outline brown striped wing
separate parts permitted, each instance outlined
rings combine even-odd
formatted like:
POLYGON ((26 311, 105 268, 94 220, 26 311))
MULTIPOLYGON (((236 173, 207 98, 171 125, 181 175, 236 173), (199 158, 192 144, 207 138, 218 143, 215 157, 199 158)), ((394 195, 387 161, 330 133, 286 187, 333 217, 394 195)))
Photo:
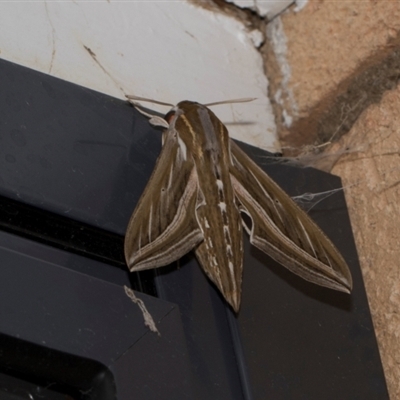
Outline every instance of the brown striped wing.
POLYGON ((164 144, 152 175, 129 222, 125 238, 125 257, 130 271, 138 271, 167 265, 175 261, 194 248, 197 244, 203 240, 203 235, 195 217, 195 211, 198 193, 197 174, 191 158, 184 154, 179 142, 177 133, 172 129, 168 129, 164 134, 164 144))
POLYGON ((337 290, 349 293, 352 287, 352 279, 348 266, 341 255, 329 239, 304 211, 300 209, 290 197, 231 140, 231 150, 233 164, 230 171, 232 183, 242 211, 250 217, 252 222, 251 226, 243 225, 250 236, 251 243, 294 273, 311 282, 337 290))

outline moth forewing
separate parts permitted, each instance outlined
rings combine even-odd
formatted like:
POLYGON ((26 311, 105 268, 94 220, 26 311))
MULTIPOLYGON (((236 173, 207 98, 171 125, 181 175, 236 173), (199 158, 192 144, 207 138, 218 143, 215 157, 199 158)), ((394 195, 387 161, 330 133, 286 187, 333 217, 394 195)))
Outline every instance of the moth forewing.
POLYGON ((125 256, 130 270, 134 271, 166 265, 178 259, 193 248, 199 262, 206 274, 216 285, 232 308, 237 312, 240 306, 243 261, 242 224, 250 235, 251 243, 292 271, 309 281, 338 290, 349 292, 352 285, 350 272, 344 260, 331 242, 315 224, 268 175, 264 172, 229 138, 227 129, 217 117, 206 107, 198 103, 182 101, 165 116, 167 129, 163 136, 163 148, 148 184, 129 222, 125 239, 125 256), (253 223, 249 227, 241 218, 241 212, 247 213, 253 223))
POLYGON ((169 129, 164 135, 164 145, 148 184, 139 201, 128 225, 125 238, 125 256, 128 267, 132 272, 167 265, 181 257, 195 247, 204 238, 195 217, 195 212, 197 201, 197 177, 193 162, 190 158, 184 159, 178 139, 174 131, 169 129))
POLYGON ((300 209, 290 197, 233 142, 231 145, 233 161, 231 172, 235 193, 243 207, 243 211, 251 217, 252 227, 246 227, 250 235, 250 242, 264 252, 296 274, 311 282, 337 290, 348 292, 352 289, 352 280, 350 271, 345 261, 333 244, 321 230, 304 211, 300 209))

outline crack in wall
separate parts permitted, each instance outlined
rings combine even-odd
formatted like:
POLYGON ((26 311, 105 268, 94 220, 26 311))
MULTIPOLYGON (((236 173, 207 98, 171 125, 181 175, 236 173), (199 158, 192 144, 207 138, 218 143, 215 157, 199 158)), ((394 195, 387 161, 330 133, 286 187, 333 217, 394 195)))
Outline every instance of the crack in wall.
POLYGON ((49 68, 48 73, 51 74, 55 58, 56 52, 56 47, 55 43, 56 31, 52 22, 52 20, 51 20, 47 1, 45 1, 44 6, 45 4, 45 8, 46 16, 50 25, 51 29, 51 33, 52 49, 50 64, 49 68))
POLYGON ((97 56, 88 46, 84 45, 83 46, 86 51, 87 51, 90 56, 100 68, 111 80, 115 85, 123 94, 125 96, 127 95, 124 90, 122 86, 119 83, 107 70, 100 62, 97 57, 97 56))

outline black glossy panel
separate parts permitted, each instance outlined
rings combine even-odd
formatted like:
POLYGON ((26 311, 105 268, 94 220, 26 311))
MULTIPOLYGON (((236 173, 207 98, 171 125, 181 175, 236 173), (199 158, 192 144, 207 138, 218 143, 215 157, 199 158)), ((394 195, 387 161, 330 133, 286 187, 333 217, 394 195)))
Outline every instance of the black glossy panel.
POLYGON ((143 117, 127 103, 46 75, 0 60, 0 81, 2 92, 0 99, 0 193, 7 196, 123 235, 127 220, 151 173, 150 165, 154 163, 161 147, 160 132, 153 129, 143 117))
MULTIPOLYGON (((0 331, 23 338, 30 333, 34 342, 73 354, 81 352, 107 365, 112 360, 110 370, 118 377, 114 379, 126 398, 136 392, 144 398, 247 399, 384 399, 388 397, 343 195, 338 193, 315 205, 310 214, 338 246, 352 269, 355 287, 351 297, 309 284, 290 274, 267 257, 246 244, 242 308, 236 317, 190 255, 181 260, 180 267, 172 266, 158 269, 156 281, 159 297, 179 305, 181 320, 177 307, 154 298, 142 296, 159 325, 161 337, 149 333, 137 308, 125 297, 121 285, 129 280, 124 270, 54 249, 5 234, 0 235, 3 279, 0 283, 1 313, 7 312, 10 317, 0 319, 0 331)), ((126 103, 72 84, 0 60, 0 78, 3 95, 0 100, 0 194, 13 199, 119 235, 123 235, 131 213, 150 176, 161 145, 160 133, 151 128, 146 119, 126 103)), ((301 169, 280 165, 266 165, 265 152, 246 145, 241 145, 291 195, 328 190, 340 186, 339 178, 310 169, 301 169)), ((122 243, 114 242, 116 254, 122 253, 122 243)), ((93 241, 101 244, 104 237, 93 234, 93 241)))
POLYGON ((66 392, 87 392, 101 386, 101 393, 108 393, 106 397, 81 397, 87 399, 115 399, 115 392, 120 400, 131 400, 135 393, 142 393, 140 399, 154 399, 143 388, 153 386, 154 378, 165 375, 165 371, 173 371, 168 380, 160 379, 157 385, 159 393, 167 392, 175 394, 172 398, 191 398, 191 373, 186 356, 187 352, 179 311, 173 304, 139 293, 138 294, 155 320, 161 336, 149 331, 145 325, 142 312, 125 294, 122 284, 128 283, 124 271, 75 255, 5 233, 0 233, 1 280, 0 284, 0 371, 12 377, 22 378, 40 385, 54 381, 56 387, 64 388, 66 392), (128 354, 139 354, 138 358, 129 358, 128 354), (97 267, 93 274, 90 269, 90 264, 97 267), (103 271, 102 277, 94 277, 99 271, 103 271), (129 359, 131 364, 123 361, 129 359))

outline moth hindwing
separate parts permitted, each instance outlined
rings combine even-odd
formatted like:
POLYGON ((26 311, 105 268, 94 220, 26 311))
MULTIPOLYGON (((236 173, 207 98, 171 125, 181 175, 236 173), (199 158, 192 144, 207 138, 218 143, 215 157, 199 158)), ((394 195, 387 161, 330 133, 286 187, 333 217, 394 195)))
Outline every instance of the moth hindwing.
POLYGON ((201 104, 189 101, 182 101, 169 112, 165 118, 167 128, 163 135, 163 147, 148 184, 137 205, 129 222, 125 239, 125 257, 130 271, 136 271, 168 265, 193 249, 197 258, 206 275, 214 282, 228 303, 237 313, 240 306, 243 263, 242 226, 248 233, 252 244, 296 274, 309 281, 337 290, 349 293, 352 287, 352 279, 348 266, 334 245, 318 227, 271 178, 254 163, 229 137, 227 129, 211 110, 201 104), (251 224, 241 217, 242 212, 249 217, 251 224))

